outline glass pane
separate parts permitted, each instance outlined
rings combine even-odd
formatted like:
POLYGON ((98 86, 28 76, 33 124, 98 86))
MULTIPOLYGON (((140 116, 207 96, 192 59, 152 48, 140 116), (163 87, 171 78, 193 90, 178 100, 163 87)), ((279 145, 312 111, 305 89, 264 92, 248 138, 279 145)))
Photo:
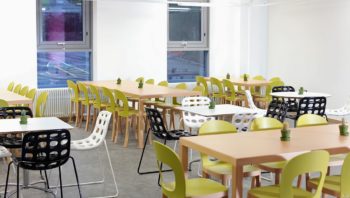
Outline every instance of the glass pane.
POLYGON ((208 72, 207 73, 208 55, 208 51, 168 51, 168 67, 167 71, 168 75, 168 82, 195 82, 195 76, 199 75, 203 76, 207 76, 208 72))
POLYGON ((91 52, 37 52, 37 58, 38 70, 37 68, 38 76, 38 88, 50 88, 67 87, 66 80, 69 79, 75 81, 80 80, 78 81, 91 80, 90 61, 91 52))
POLYGON ((83 7, 82 0, 41 0, 40 3, 42 24, 41 25, 42 36, 41 41, 83 41, 83 7))
POLYGON ((201 11, 201 7, 177 6, 179 5, 170 4, 169 7, 169 40, 172 41, 201 41, 201 37, 202 33, 201 28, 201 11))

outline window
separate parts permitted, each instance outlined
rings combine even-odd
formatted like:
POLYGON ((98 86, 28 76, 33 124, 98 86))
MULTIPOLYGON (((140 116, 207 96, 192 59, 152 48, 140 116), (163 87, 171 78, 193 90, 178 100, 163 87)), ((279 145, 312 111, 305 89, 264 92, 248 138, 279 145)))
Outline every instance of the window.
POLYGON ((37 62, 38 88, 47 88, 66 87, 66 80, 68 79, 76 81, 79 80, 91 80, 92 73, 91 54, 91 28, 90 24, 91 18, 91 4, 89 1, 79 0, 38 0, 38 43, 37 62))
MULTIPOLYGON (((168 68, 167 70, 169 82, 191 82, 195 81, 195 76, 199 75, 206 76, 208 75, 208 8, 188 5, 183 5, 178 0, 177 3, 170 3, 168 9, 168 68)), ((196 0, 199 2, 208 2, 205 0, 196 0)))

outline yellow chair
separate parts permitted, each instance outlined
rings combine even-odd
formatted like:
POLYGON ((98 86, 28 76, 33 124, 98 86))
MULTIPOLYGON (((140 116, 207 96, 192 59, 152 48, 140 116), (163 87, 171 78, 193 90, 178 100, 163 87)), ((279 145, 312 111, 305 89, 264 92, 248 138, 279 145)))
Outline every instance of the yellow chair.
POLYGON ((145 85, 146 84, 154 85, 155 81, 154 79, 149 79, 145 81, 145 85))
POLYGON ((10 82, 7 88, 7 91, 11 91, 12 93, 15 83, 14 82, 10 82))
POLYGON ((194 91, 202 93, 197 96, 203 96, 204 92, 204 87, 203 87, 199 85, 196 86, 191 90, 194 91))
MULTIPOLYGON (((322 190, 323 194, 328 194, 333 196, 341 198, 350 197, 350 154, 347 154, 346 159, 345 157, 344 163, 342 167, 341 173, 340 175, 330 176, 326 176, 322 190)), ((307 187, 310 191, 313 189, 317 189, 319 185, 322 178, 318 177, 319 178, 314 178, 308 181, 307 186, 307 187)))
MULTIPOLYGON (((132 101, 132 107, 135 108, 136 108, 136 102, 140 101, 139 100, 138 98, 128 97, 128 99, 131 103, 132 101)), ((135 82, 140 83, 141 81, 144 82, 144 77, 137 77, 139 78, 135 79, 135 82)), ((147 83, 150 84, 152 83, 147 83)), ((149 79, 151 80, 153 79, 149 79)), ((150 82, 152 81, 148 81, 150 82)))
POLYGON ((168 146, 164 145, 157 141, 153 141, 154 152, 155 152, 160 175, 160 181, 162 189, 162 198, 178 198, 201 197, 212 197, 210 198, 219 197, 228 197, 228 189, 223 185, 215 181, 203 178, 186 179, 180 160, 177 154, 172 150, 168 146), (161 163, 168 165, 174 172, 175 181, 167 183, 163 181, 163 175, 160 166, 161 163))
POLYGON ((280 185, 268 186, 254 188, 248 191, 248 198, 270 198, 274 197, 279 198, 291 198, 295 197, 312 198, 317 198, 321 197, 322 188, 324 183, 327 169, 327 163, 329 159, 329 155, 328 152, 320 150, 322 151, 313 151, 306 153, 300 155, 295 157, 288 161, 282 173, 281 177, 281 181, 280 185), (315 192, 313 193, 300 188, 293 187, 293 183, 294 179, 300 175, 311 172, 320 173, 320 181, 315 192))
POLYGON ((99 89, 95 86, 94 85, 90 85, 90 90, 93 96, 93 106, 94 110, 93 115, 92 128, 96 127, 95 126, 95 124, 97 117, 97 116, 101 110, 106 109, 107 103, 102 101, 101 98, 99 89))
MULTIPOLYGON (((158 103, 163 103, 163 105, 166 101, 166 99, 164 98, 156 98, 153 100, 146 100, 144 103, 145 105, 149 107, 158 103)), ((158 86, 167 87, 168 87, 168 81, 162 81, 158 83, 158 86)))
POLYGON ((29 90, 26 95, 26 97, 31 99, 34 100, 36 93, 37 90, 34 88, 30 90, 29 90))
POLYGON ((17 84, 13 90, 14 93, 19 94, 20 91, 22 86, 21 84, 17 84))
POLYGON ((225 97, 224 90, 222 84, 222 83, 219 79, 212 77, 210 79, 212 94, 211 94, 215 101, 216 98, 219 102, 220 103, 224 103, 225 97))
POLYGON ((77 126, 79 121, 80 103, 80 99, 78 87, 76 83, 75 83, 71 80, 67 80, 67 84, 70 91, 70 99, 71 103, 70 108, 70 113, 69 122, 73 121, 72 120, 73 112, 73 107, 74 105, 76 121, 75 122, 75 126, 77 126))
POLYGON ((38 97, 36 102, 35 109, 35 117, 43 117, 44 113, 45 113, 46 107, 47 102, 48 94, 47 92, 42 92, 38 97))
POLYGON ((88 131, 91 113, 91 107, 93 104, 93 100, 90 100, 89 96, 89 92, 86 86, 83 84, 79 82, 77 83, 78 87, 80 93, 78 94, 84 96, 80 98, 79 99, 81 106, 80 118, 79 125, 80 128, 84 117, 84 112, 85 110, 84 105, 87 109, 86 116, 86 122, 85 131, 88 131))
MULTIPOLYGON (((211 160, 209 156, 201 153, 202 172, 203 178, 209 178, 210 175, 222 180, 222 184, 227 185, 229 180, 232 176, 232 165, 229 163, 223 162, 219 160, 211 160)), ((198 135, 213 135, 218 134, 235 133, 237 132, 236 127, 232 124, 228 122, 220 120, 213 120, 206 122, 200 127, 198 135)), ((243 177, 252 177, 251 187, 260 186, 260 175, 261 171, 257 168, 251 165, 243 166, 243 172, 244 170, 243 177)))
POLYGON ((114 96, 112 92, 112 91, 105 87, 102 87, 103 94, 108 100, 108 102, 106 104, 106 109, 107 111, 112 113, 113 120, 112 125, 112 133, 111 138, 113 142, 115 137, 116 131, 117 119, 118 115, 118 111, 116 101, 114 96))
POLYGON ((0 99, 0 107, 8 107, 9 106, 8 102, 2 99, 0 99))
MULTIPOLYGON (((116 119, 123 118, 127 119, 126 120, 125 127, 125 132, 124 145, 122 146, 126 147, 128 146, 129 136, 129 124, 131 123, 129 118, 132 117, 136 118, 138 123, 139 116, 138 118, 139 111, 129 107, 128 101, 126 96, 120 91, 116 90, 114 91, 115 99, 120 102, 116 104, 118 105, 117 106, 118 118, 116 119)), ((116 123, 117 123, 115 137, 112 139, 114 139, 114 143, 117 143, 117 141, 119 130, 119 123, 117 119, 116 123)), ((135 128, 135 135, 137 138, 137 131, 135 128)))
POLYGON ((204 92, 203 96, 209 96, 208 84, 207 83, 206 79, 202 76, 196 76, 196 79, 197 85, 203 86, 204 88, 204 92))
POLYGON ((221 82, 223 83, 223 87, 225 92, 225 100, 229 102, 230 104, 241 105, 242 105, 243 98, 236 95, 236 90, 235 92, 234 84, 229 80, 225 79, 221 82))
POLYGON ((283 86, 284 84, 284 82, 282 81, 270 81, 269 85, 266 87, 266 91, 265 96, 259 97, 260 96, 256 96, 254 100, 255 100, 255 101, 258 105, 259 106, 261 107, 262 106, 266 109, 269 103, 271 102, 272 98, 271 94, 272 90, 273 87, 278 86, 283 86), (262 103, 263 105, 260 104, 262 103))
POLYGON ((270 82, 275 81, 282 81, 280 77, 273 77, 269 80, 270 82))
POLYGON ((19 95, 24 96, 26 96, 27 92, 28 94, 29 87, 28 86, 24 86, 24 88, 23 86, 19 92, 19 95))
MULTIPOLYGON (((261 88, 263 87, 259 86, 252 86, 250 89, 251 93, 253 97, 261 97, 261 88)), ((254 77, 253 76, 253 80, 265 80, 265 79, 262 75, 258 75, 254 77)))

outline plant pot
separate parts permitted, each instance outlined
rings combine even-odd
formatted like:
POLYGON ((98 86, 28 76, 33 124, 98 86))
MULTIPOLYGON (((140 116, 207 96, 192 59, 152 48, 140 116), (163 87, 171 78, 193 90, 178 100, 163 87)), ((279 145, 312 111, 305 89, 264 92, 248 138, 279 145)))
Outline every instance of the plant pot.
POLYGON ((280 140, 283 141, 290 141, 290 130, 281 130, 281 135, 280 140))
POLYGON ((210 102, 208 108, 211 109, 215 109, 215 102, 210 102))
POLYGON ((27 124, 27 116, 21 116, 20 119, 20 124, 22 125, 27 124))
POLYGON ((348 129, 348 125, 339 125, 339 129, 341 137, 342 136, 348 136, 349 134, 348 129))

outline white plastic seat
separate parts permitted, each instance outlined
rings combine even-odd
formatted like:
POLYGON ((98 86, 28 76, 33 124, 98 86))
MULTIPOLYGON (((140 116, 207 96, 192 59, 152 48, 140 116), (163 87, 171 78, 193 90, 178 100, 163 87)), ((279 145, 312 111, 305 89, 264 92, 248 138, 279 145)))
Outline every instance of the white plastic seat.
POLYGON ((343 107, 335 109, 326 109, 325 113, 326 113, 327 116, 345 116, 350 115, 350 97, 347 102, 343 107))
POLYGON ((238 132, 244 132, 249 130, 251 122, 256 118, 257 114, 258 113, 240 113, 238 114, 234 114, 232 118, 232 122, 236 127, 238 132))
MULTIPOLYGON (((90 136, 84 139, 79 140, 71 141, 71 150, 74 151, 88 151, 96 149, 103 144, 104 144, 109 163, 110 168, 112 175, 115 187, 116 192, 114 195, 106 196, 102 196, 105 197, 117 197, 119 193, 113 168, 108 148, 106 142, 105 138, 108 131, 108 127, 112 113, 111 113, 107 111, 101 111, 98 116, 96 122, 95 127, 93 131, 90 136)), ((88 185, 100 183, 103 183, 105 178, 104 177, 104 172, 102 169, 103 173, 103 179, 100 181, 81 183, 79 184, 82 185, 88 185)), ((103 166, 99 166, 102 168, 103 170, 103 166)), ((65 186, 69 186, 71 185, 67 185, 65 186)), ((98 161, 101 162, 101 160, 98 161)))
POLYGON ((258 108, 254 103, 250 90, 245 90, 245 94, 247 98, 249 108, 253 109, 257 114, 256 113, 255 117, 261 117, 265 116, 267 111, 263 109, 258 108))

